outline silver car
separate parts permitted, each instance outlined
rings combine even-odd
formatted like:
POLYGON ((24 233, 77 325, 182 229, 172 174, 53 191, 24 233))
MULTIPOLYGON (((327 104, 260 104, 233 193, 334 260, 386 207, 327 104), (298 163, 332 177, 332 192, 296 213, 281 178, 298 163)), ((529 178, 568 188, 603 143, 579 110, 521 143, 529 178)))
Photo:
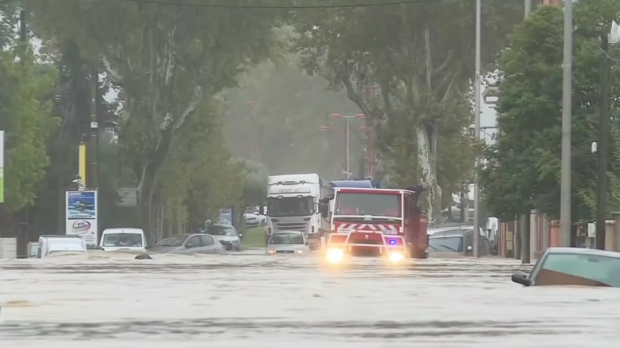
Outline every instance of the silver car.
POLYGON ((226 252, 224 248, 220 242, 215 240, 212 236, 205 234, 183 234, 181 235, 177 235, 161 240, 153 247, 148 249, 149 252, 160 253, 183 254, 225 254, 226 252))
POLYGON ((305 234, 299 231, 275 231, 270 237, 267 244, 267 254, 302 254, 310 252, 309 244, 305 234))
POLYGON ((229 225, 217 224, 208 225, 204 232, 210 235, 216 240, 220 242, 224 248, 228 251, 232 250, 235 251, 241 251, 241 246, 240 235, 234 226, 229 225))

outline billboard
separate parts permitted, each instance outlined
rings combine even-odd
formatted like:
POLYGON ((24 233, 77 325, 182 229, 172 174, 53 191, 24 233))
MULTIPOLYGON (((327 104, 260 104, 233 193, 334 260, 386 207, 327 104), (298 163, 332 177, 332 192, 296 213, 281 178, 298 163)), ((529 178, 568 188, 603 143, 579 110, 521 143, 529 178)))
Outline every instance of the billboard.
POLYGON ((98 236, 97 229, 97 191, 68 191, 66 194, 66 235, 77 235, 83 238, 88 245, 97 245, 98 236))
POLYGON ((0 203, 4 203, 4 131, 0 131, 0 203))

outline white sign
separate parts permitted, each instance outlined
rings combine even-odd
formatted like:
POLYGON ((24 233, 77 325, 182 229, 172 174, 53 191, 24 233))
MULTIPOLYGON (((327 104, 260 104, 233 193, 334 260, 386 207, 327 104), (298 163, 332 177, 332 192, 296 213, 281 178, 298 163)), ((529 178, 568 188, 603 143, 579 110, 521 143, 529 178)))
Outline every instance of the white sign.
POLYGON ((308 188, 282 188, 277 190, 277 193, 310 193, 310 189, 308 188))
POLYGON ((97 245, 98 236, 97 211, 97 191, 68 191, 66 194, 66 235, 77 235, 84 239, 88 245, 97 245))

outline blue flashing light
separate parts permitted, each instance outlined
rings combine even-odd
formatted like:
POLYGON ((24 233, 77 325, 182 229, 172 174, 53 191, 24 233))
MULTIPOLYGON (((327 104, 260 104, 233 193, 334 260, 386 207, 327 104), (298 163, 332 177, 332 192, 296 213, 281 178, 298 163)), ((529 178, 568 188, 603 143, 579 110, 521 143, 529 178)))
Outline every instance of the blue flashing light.
POLYGON ((391 245, 395 245, 396 244, 396 240, 390 240, 389 243, 391 245))

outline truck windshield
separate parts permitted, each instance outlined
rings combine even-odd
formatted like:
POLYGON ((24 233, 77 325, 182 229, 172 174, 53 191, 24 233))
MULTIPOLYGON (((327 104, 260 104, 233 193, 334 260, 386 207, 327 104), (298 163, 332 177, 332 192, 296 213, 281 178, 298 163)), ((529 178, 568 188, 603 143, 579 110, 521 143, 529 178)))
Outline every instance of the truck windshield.
POLYGON ((110 233, 103 236, 102 246, 107 247, 119 247, 123 246, 130 247, 143 247, 142 235, 138 233, 110 233))
POLYGON ((314 214, 315 210, 313 197, 286 197, 282 198, 268 198, 268 215, 272 217, 299 216, 306 216, 314 214))
POLYGON ((350 193, 347 192, 338 194, 336 200, 335 215, 369 215, 374 216, 401 217, 401 195, 399 194, 356 193, 350 193))

